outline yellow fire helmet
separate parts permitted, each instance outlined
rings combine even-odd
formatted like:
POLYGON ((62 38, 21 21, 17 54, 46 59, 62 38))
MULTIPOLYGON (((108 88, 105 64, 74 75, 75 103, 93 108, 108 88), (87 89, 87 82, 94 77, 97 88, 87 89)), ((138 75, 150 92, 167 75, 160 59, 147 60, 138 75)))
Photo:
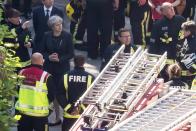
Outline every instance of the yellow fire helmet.
POLYGON ((74 10, 70 3, 68 4, 67 4, 65 8, 66 8, 66 13, 69 19, 72 20, 73 20, 72 15, 74 14, 74 10))

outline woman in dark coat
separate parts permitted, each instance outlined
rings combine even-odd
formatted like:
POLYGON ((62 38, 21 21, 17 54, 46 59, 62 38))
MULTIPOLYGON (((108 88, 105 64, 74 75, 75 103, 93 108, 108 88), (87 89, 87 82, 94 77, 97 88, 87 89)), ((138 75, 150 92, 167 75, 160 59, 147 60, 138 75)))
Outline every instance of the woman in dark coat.
POLYGON ((57 16, 51 16, 48 22, 49 27, 53 30, 45 33, 42 43, 43 46, 41 50, 42 50, 41 53, 43 54, 45 61, 44 66, 45 70, 52 74, 54 77, 58 77, 63 75, 66 72, 70 70, 70 63, 69 61, 72 57, 73 59, 74 53, 73 48, 72 39, 70 34, 62 30, 62 23, 63 21, 61 17, 57 16))
MULTIPOLYGON (((43 48, 42 46, 41 52, 43 55, 45 60, 44 65, 44 69, 53 75, 56 85, 58 85, 60 79, 66 72, 70 70, 70 64, 69 60, 74 57, 74 52, 71 35, 68 33, 62 30, 62 25, 63 19, 60 17, 56 15, 53 16, 48 19, 48 24, 52 31, 48 32, 45 33, 44 36, 42 43, 43 48)), ((48 125, 53 125, 60 124, 59 110, 58 104, 55 100, 54 103, 56 114, 56 122, 48 125)))

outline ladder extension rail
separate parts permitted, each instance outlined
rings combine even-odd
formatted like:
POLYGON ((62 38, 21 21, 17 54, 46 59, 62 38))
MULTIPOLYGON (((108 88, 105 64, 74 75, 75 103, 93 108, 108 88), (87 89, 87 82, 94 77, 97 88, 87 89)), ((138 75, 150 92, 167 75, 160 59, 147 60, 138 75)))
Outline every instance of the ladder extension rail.
MULTIPOLYGON (((114 92, 116 92, 116 91, 119 87, 121 83, 122 85, 122 81, 126 78, 128 74, 126 74, 130 72, 128 71, 127 70, 127 69, 132 71, 136 65, 138 61, 139 61, 142 56, 143 58, 143 56, 145 52, 140 52, 140 54, 136 53, 135 55, 135 59, 132 60, 136 60, 135 61, 131 63, 128 67, 129 68, 124 68, 124 70, 126 70, 124 74, 122 75, 124 76, 120 75, 118 76, 120 77, 116 79, 119 81, 113 81, 113 85, 112 83, 109 89, 108 87, 108 90, 99 98, 97 103, 102 104, 103 104, 107 103, 112 96, 113 96, 114 92)), ((103 108, 103 105, 102 106, 103 108)))
POLYGON ((138 100, 134 102, 136 103, 131 107, 134 107, 144 94, 148 88, 144 88, 146 87, 150 87, 150 86, 156 78, 160 70, 164 67, 166 60, 167 53, 165 53, 162 55, 160 55, 148 54, 146 50, 138 57, 137 58, 130 66, 125 73, 124 77, 116 83, 112 89, 110 88, 109 92, 107 92, 107 95, 103 95, 103 98, 99 101, 100 103, 98 104, 104 104, 101 106, 105 106, 105 110, 101 111, 97 110, 97 116, 94 116, 97 118, 92 118, 96 120, 95 121, 92 126, 93 129, 97 127, 98 123, 103 120, 113 122, 114 124, 118 121, 121 121, 127 117, 127 116, 130 112, 132 108, 129 108, 131 101, 134 101, 132 100, 136 99, 138 100), (108 105, 110 101, 111 100, 112 100, 115 95, 114 94, 120 89, 121 85, 127 81, 127 77, 128 79, 131 73, 132 74, 135 68, 134 67, 138 66, 138 64, 144 57, 149 56, 158 57, 156 63, 152 68, 145 78, 137 88, 135 92, 131 97, 126 104, 125 104, 128 110, 124 110, 124 114, 118 115, 118 119, 113 118, 113 120, 112 121, 110 117, 106 118, 105 117, 106 113, 107 115, 111 114, 108 112, 108 105), (143 92, 139 93, 139 91, 144 87, 143 92), (144 83, 147 83, 146 86, 144 86, 144 83))
POLYGON ((141 97, 138 97, 134 100, 136 100, 136 102, 141 98, 147 89, 148 89, 147 86, 149 87, 158 75, 159 72, 163 67, 162 65, 165 65, 167 53, 164 53, 164 55, 162 55, 160 59, 152 69, 147 75, 146 77, 139 86, 135 93, 134 92, 133 98, 129 100, 126 106, 127 107, 128 107, 137 95, 139 93, 139 89, 140 91, 142 87, 143 89, 141 90, 143 90, 141 94, 140 92, 140 95, 141 97), (153 77, 151 76, 156 75, 153 77), (144 83, 149 82, 146 84, 144 83), (145 84, 146 86, 144 89, 145 84), (157 69, 158 67, 159 69, 157 69), (160 70, 158 71, 156 70, 160 70), (155 72, 156 71, 158 72, 155 72))
MULTIPOLYGON (((167 114, 173 111, 177 108, 182 105, 186 102, 192 98, 189 98, 187 99, 175 107, 170 110, 169 110, 163 114, 162 114, 156 118, 151 120, 150 122, 144 125, 142 125, 141 129, 143 129, 144 128, 145 130, 145 126, 147 126, 154 122, 155 124, 157 121, 157 120, 163 117, 167 114)), ((167 128, 165 129, 166 128, 162 129, 163 131, 167 129, 169 127, 165 127, 167 128)), ((169 125, 169 126, 174 125, 172 124, 176 122, 174 122, 169 125)), ((187 113, 189 117, 189 115, 190 113, 187 113)), ((181 117, 181 118, 185 118, 183 117, 185 116, 181 117)), ((196 110, 194 111, 192 112, 195 112, 196 110)), ((191 113, 191 114, 192 114, 193 113, 191 113)), ((187 116, 187 115, 186 114, 186 116, 187 116)))
POLYGON ((129 118, 113 128, 109 131, 115 131, 119 129, 123 131, 127 130, 144 131, 155 131, 159 130, 164 131, 172 129, 175 126, 182 121, 186 119, 190 116, 196 113, 196 107, 195 109, 196 103, 196 92, 194 91, 183 90, 175 89, 170 89, 171 91, 166 95, 161 98, 152 104, 142 111, 129 118), (143 124, 138 124, 141 123, 141 120, 143 124))
MULTIPOLYGON (((117 60, 117 58, 120 54, 121 53, 124 51, 125 46, 123 44, 118 51, 116 53, 111 59, 100 74, 99 74, 95 80, 83 95, 79 98, 78 103, 85 103, 84 100, 85 102, 85 97, 88 96, 90 96, 94 89, 96 92, 96 85, 100 84, 99 85, 103 88, 102 90, 98 90, 101 92, 99 92, 101 96, 102 92, 101 91, 105 91, 104 88, 107 88, 107 86, 102 83, 101 84, 101 79, 103 79, 105 74, 105 71, 106 73, 109 68, 110 70, 110 66, 117 60)), ((95 101, 97 100, 93 101, 85 104, 93 104, 97 103, 95 101)), ((141 48, 139 48, 136 52, 142 51, 141 50, 141 48)), ((114 80, 116 76, 115 75, 112 79, 111 77, 111 81, 113 81, 113 78, 114 80)), ((123 71, 121 70, 119 73, 120 73, 123 71)), ((128 58, 130 59, 133 57, 128 58)), ((116 73, 113 74, 116 75, 116 73)))
POLYGON ((145 79, 141 84, 137 90, 134 94, 132 100, 130 99, 129 103, 127 103, 126 107, 130 107, 128 108, 128 112, 126 112, 122 117, 120 121, 122 121, 127 118, 127 114, 128 116, 129 114, 138 102, 142 97, 144 94, 152 84, 155 80, 157 77, 159 73, 163 68, 165 65, 167 57, 167 53, 165 52, 161 57, 160 59, 150 72, 145 79), (141 88, 144 88, 141 90, 143 90, 137 97, 137 95, 141 88), (155 71, 156 69, 156 73, 155 71), (144 87, 145 85, 145 89, 144 87))

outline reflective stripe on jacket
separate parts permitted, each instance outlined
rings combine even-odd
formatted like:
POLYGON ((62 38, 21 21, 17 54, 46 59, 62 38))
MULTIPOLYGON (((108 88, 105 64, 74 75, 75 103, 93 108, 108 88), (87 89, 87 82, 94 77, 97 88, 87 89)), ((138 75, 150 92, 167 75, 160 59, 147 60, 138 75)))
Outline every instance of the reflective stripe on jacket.
POLYGON ((48 90, 46 85, 46 81, 45 80, 48 74, 47 72, 43 71, 43 72, 41 76, 40 81, 36 81, 35 86, 27 85, 23 83, 20 87, 19 94, 19 98, 15 105, 16 109, 20 111, 21 113, 32 116, 47 116, 49 113, 49 108, 48 110, 49 104, 47 94, 48 94, 48 90))
POLYGON ((196 90, 196 77, 195 77, 192 83, 191 90, 196 90))
POLYGON ((75 105, 68 104, 64 109, 64 117, 67 118, 75 118, 75 119, 79 118, 81 113, 85 110, 85 106, 82 104, 77 107, 71 107, 75 105))

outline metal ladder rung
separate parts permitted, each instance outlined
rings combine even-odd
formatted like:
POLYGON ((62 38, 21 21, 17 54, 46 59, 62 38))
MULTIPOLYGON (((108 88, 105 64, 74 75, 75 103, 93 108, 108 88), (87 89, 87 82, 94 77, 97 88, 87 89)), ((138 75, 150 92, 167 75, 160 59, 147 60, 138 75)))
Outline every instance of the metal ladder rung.
POLYGON ((117 75, 119 73, 115 72, 112 72, 107 70, 106 72, 105 70, 105 74, 117 75))
POLYGON ((103 85, 99 82, 97 83, 96 84, 94 87, 99 87, 103 85))
POLYGON ((127 53, 123 51, 124 52, 120 52, 125 55, 130 55, 130 53, 127 53))
POLYGON ((124 61, 127 62, 124 60, 127 60, 131 57, 127 58, 123 56, 119 56, 112 62, 115 63, 120 61, 124 61))
POLYGON ((115 101, 115 100, 123 102, 126 102, 127 100, 128 99, 118 98, 110 98, 115 101))
POLYGON ((118 119, 113 118, 109 118, 105 117, 107 118, 99 117, 98 118, 103 121, 107 121, 112 122, 118 120, 118 119))
POLYGON ((107 109, 116 110, 118 109, 119 111, 119 109, 124 111, 125 109, 127 112, 127 109, 123 103, 118 103, 120 104, 116 103, 115 104, 114 103, 110 104, 107 108, 107 109))
POLYGON ((113 78, 117 75, 112 74, 104 73, 103 77, 111 77, 113 78))
POLYGON ((95 95, 96 96, 90 97, 92 96, 86 96, 85 99, 86 101, 88 98, 88 101, 93 101, 92 98, 95 99, 97 99, 99 97, 95 95))
POLYGON ((106 107, 106 109, 119 112, 124 112, 128 111, 125 106, 124 108, 122 107, 116 107, 115 105, 111 105, 108 107, 106 107))
POLYGON ((100 80, 109 81, 110 80, 111 81, 113 80, 106 77, 102 77, 101 79, 100 77, 100 80))
POLYGON ((100 118, 106 118, 107 120, 108 117, 112 119, 115 119, 121 115, 120 113, 116 113, 115 111, 113 112, 108 112, 101 115, 103 116, 97 116, 100 118), (111 117, 114 116, 113 118, 111 117))
POLYGON ((139 73, 143 73, 147 74, 151 71, 145 70, 141 70, 137 69, 133 72, 139 73))
MULTIPOLYGON (((129 57, 127 54, 127 56, 123 54, 121 54, 116 58, 119 59, 126 59, 130 58, 130 54, 129 57)), ((116 60, 116 59, 115 58, 115 60, 116 60)))
POLYGON ((129 79, 135 79, 138 80, 136 79, 140 80, 144 79, 146 76, 146 74, 137 73, 133 72, 132 75, 130 75, 131 78, 129 79))
POLYGON ((120 59, 121 58, 125 58, 126 55, 122 52, 120 52, 118 56, 116 57, 120 59))
MULTIPOLYGON (((110 69, 110 71, 115 72, 115 69, 110 69)), ((120 68, 119 69, 120 71, 120 68)))
MULTIPOLYGON (((101 95, 101 92, 102 88, 98 89, 100 90, 94 90, 91 92, 92 96, 93 96, 101 95)), ((88 94, 88 96, 89 96, 89 95, 88 94)))
POLYGON ((92 96, 94 96, 100 94, 101 96, 100 92, 101 94, 100 90, 98 91, 92 91, 92 96))
POLYGON ((143 64, 139 67, 137 68, 144 70, 151 68, 153 68, 156 63, 151 63, 153 64, 143 64))
POLYGON ((148 73, 151 71, 150 68, 142 67, 138 67, 140 66, 136 67, 135 71, 148 73))
POLYGON ((123 68, 124 65, 118 65, 120 64, 116 65, 111 65, 110 68, 115 69, 116 66, 120 67, 118 68, 123 68))
POLYGON ((83 102, 83 104, 87 104, 92 103, 90 104, 95 103, 96 103, 96 100, 88 100, 84 99, 83 102))
POLYGON ((95 86, 94 89, 96 91, 101 90, 103 88, 100 84, 100 86, 95 86))
POLYGON ((116 60, 113 64, 112 62, 112 65, 125 65, 126 64, 128 59, 120 59, 116 60))
POLYGON ((158 62, 158 58, 157 61, 152 61, 151 59, 145 58, 143 59, 140 61, 138 61, 144 63, 149 64, 153 64, 158 62))
POLYGON ((140 60, 145 61, 157 62, 159 60, 157 58, 153 57, 144 56, 139 60, 142 61, 140 60))
MULTIPOLYGON (((129 94, 128 96, 132 95, 134 92, 135 91, 137 90, 135 89, 125 89, 125 92, 129 94)), ((144 89, 140 89, 139 92, 142 92, 143 90, 144 89)))
POLYGON ((141 84, 142 80, 138 80, 138 78, 133 78, 129 79, 127 83, 140 84, 141 84))
POLYGON ((105 112, 104 115, 105 117, 107 115, 118 116, 120 115, 120 113, 112 112, 105 112))
POLYGON ((131 74, 136 77, 136 76, 140 78, 139 79, 146 77, 147 74, 134 72, 131 74))
POLYGON ((161 57, 161 55, 155 54, 146 53, 146 54, 148 57, 157 58, 161 57))
POLYGON ((104 86, 108 85, 108 83, 112 82, 110 81, 99 81, 100 85, 101 83, 103 87, 104 84, 104 86))
POLYGON ((129 86, 136 87, 140 85, 140 83, 130 82, 128 81, 125 83, 129 86))

